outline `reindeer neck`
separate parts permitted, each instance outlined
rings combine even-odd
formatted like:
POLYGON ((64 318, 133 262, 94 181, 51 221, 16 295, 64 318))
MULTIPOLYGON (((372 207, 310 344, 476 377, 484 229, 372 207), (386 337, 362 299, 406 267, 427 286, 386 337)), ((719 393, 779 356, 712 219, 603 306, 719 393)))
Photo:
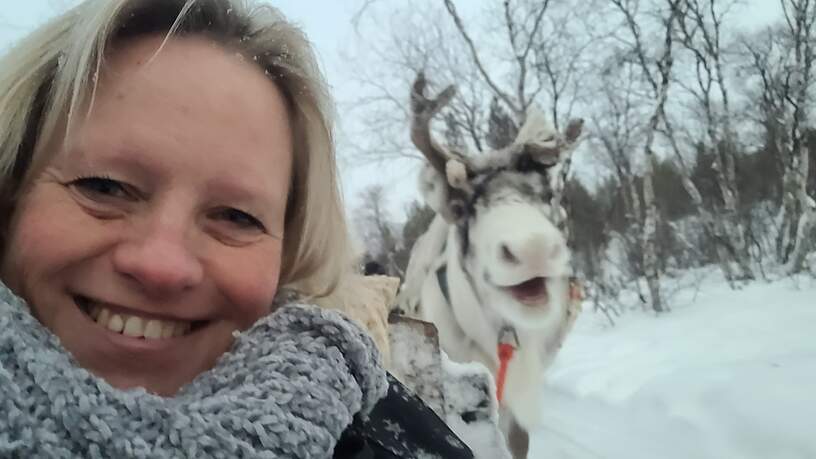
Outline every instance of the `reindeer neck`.
POLYGON ((479 346, 483 352, 497 360, 495 344, 498 340, 500 331, 509 324, 492 309, 482 303, 480 294, 474 274, 468 270, 458 236, 458 228, 451 226, 446 247, 446 276, 448 284, 449 294, 448 302, 461 329, 479 346))

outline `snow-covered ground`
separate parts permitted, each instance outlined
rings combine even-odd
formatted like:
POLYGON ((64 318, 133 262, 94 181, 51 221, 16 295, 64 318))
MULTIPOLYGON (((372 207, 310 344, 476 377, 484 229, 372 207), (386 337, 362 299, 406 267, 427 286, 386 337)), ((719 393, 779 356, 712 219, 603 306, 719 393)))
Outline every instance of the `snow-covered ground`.
POLYGON ((698 289, 688 287, 678 290, 669 299, 673 312, 659 317, 639 311, 626 311, 613 327, 588 304, 548 375, 542 406, 544 425, 532 433, 531 458, 766 458, 783 459, 816 458, 816 280, 809 277, 782 279, 771 283, 757 282, 737 291, 730 290, 715 270, 691 273, 703 280, 698 289))

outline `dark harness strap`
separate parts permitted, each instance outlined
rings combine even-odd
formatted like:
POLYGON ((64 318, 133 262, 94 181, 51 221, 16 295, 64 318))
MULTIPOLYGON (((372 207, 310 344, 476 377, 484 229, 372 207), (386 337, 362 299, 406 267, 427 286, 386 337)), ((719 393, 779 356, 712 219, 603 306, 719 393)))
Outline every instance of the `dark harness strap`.
POLYGON ((439 286, 445 300, 448 305, 451 305, 450 298, 447 271, 447 265, 443 263, 436 271, 436 275, 439 286))

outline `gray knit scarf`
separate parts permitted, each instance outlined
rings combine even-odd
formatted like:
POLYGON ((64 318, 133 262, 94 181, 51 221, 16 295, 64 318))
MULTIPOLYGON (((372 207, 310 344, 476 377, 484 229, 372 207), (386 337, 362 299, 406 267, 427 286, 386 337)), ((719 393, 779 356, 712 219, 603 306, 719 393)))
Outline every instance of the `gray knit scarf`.
POLYGON ((172 398, 164 398, 139 390, 118 390, 80 367, 54 336, 31 315, 25 303, 0 283, 0 457, 72 458, 77 457, 106 458, 248 457, 279 458, 329 458, 341 434, 356 414, 365 415, 386 392, 387 381, 373 343, 363 330, 337 313, 310 306, 288 303, 237 336, 232 349, 220 358, 215 367, 199 376, 172 398))

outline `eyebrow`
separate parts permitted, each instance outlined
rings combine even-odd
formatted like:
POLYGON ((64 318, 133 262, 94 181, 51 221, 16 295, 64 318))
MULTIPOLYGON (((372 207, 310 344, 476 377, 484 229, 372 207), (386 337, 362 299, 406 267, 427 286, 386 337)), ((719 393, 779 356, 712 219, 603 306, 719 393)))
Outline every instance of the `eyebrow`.
POLYGON ((137 159, 135 154, 139 150, 131 148, 118 148, 112 149, 102 146, 76 146, 68 150, 66 157, 71 162, 78 163, 83 166, 94 167, 104 166, 105 167, 120 167, 130 172, 134 172, 142 178, 159 175, 161 176, 156 169, 137 159), (99 151, 95 153, 94 158, 88 158, 89 151, 98 149, 99 151), (110 151, 117 151, 113 154, 108 153, 110 151))
POLYGON ((277 197, 268 190, 263 187, 249 185, 246 180, 235 179, 225 176, 219 176, 206 182, 207 190, 212 192, 217 195, 226 197, 229 200, 254 203, 261 199, 274 199, 277 197))

